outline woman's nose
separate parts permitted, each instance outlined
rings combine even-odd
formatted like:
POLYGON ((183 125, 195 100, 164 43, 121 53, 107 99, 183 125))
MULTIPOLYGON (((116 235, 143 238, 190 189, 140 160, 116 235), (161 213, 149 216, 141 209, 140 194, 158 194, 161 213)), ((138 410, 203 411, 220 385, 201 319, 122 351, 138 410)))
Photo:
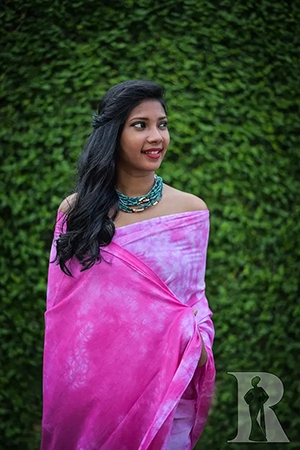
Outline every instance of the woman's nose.
POLYGON ((161 142, 163 139, 160 131, 156 126, 155 128, 151 128, 150 132, 147 139, 149 143, 150 142, 161 142))

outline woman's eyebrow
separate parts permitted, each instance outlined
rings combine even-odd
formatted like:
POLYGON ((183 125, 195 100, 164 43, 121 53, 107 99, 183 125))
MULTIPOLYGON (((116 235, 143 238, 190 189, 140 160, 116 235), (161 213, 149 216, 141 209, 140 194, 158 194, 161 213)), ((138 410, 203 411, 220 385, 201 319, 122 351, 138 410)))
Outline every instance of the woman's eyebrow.
MULTIPOLYGON (((146 121, 150 119, 146 117, 133 117, 134 118, 130 119, 130 122, 134 120, 141 120, 146 121)), ((163 116, 161 117, 160 117, 156 120, 160 120, 167 119, 167 116, 163 116)))

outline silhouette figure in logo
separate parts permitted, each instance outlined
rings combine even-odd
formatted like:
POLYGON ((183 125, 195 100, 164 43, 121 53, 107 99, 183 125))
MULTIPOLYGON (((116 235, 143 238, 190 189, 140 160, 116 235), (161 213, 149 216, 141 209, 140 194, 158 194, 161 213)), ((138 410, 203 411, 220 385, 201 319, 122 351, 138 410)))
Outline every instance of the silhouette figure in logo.
POLYGON ((251 431, 249 436, 249 440, 256 441, 267 441, 266 432, 264 412, 264 403, 268 400, 269 396, 263 388, 257 386, 261 379, 258 375, 251 380, 252 387, 245 395, 244 399, 249 406, 249 410, 251 418, 251 431))

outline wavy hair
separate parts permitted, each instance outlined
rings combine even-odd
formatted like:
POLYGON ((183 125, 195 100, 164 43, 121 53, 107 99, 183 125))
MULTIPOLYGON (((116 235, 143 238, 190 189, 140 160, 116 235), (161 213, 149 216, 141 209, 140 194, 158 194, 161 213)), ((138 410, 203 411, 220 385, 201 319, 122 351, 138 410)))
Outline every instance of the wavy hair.
POLYGON ((60 235, 57 241, 57 252, 55 260, 65 274, 72 276, 69 264, 70 260, 75 256, 82 266, 81 271, 91 268, 97 261, 101 262, 103 258, 100 253, 100 247, 109 245, 115 233, 114 221, 118 212, 118 197, 115 189, 116 183, 116 154, 119 144, 121 134, 126 120, 132 109, 138 105, 144 100, 151 99, 158 100, 166 111, 166 104, 163 98, 165 89, 157 83, 141 80, 131 80, 116 85, 109 89, 100 101, 97 114, 93 116, 93 130, 84 148, 78 164, 78 175, 75 190, 76 194, 74 202, 71 206, 66 218, 66 232, 60 235), (111 218, 108 214, 112 211, 111 218))

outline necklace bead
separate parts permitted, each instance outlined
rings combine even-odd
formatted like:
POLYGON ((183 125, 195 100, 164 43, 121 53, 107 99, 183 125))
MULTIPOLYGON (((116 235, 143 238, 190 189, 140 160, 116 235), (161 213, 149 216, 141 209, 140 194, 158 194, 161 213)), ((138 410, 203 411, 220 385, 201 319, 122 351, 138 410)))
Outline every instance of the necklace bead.
POLYGON ((116 190, 117 194, 119 198, 119 209, 125 212, 130 213, 134 213, 143 211, 148 208, 155 205, 162 199, 163 189, 163 181, 161 177, 155 174, 154 177, 154 184, 150 191, 146 194, 140 196, 134 197, 130 197, 116 190))

